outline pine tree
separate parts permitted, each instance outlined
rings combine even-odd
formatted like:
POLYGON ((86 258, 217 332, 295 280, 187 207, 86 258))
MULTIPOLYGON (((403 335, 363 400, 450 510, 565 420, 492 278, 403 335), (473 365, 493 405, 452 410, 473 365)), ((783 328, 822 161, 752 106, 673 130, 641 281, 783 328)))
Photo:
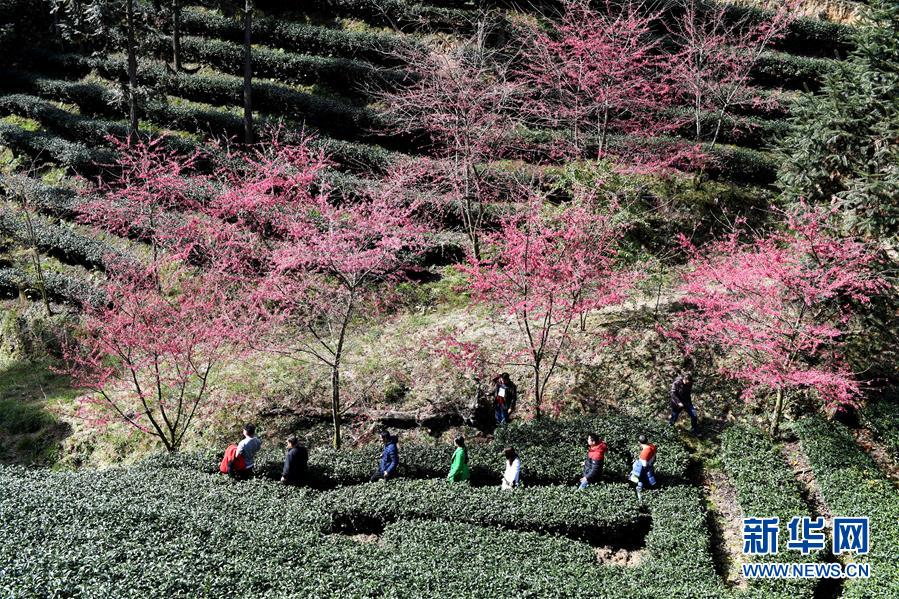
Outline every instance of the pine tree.
POLYGON ((899 90, 899 0, 872 0, 860 27, 854 36, 856 49, 825 82, 819 93, 805 97, 798 102, 792 118, 792 131, 783 141, 780 149, 783 154, 779 183, 787 200, 829 204, 838 208, 846 231, 877 239, 883 249, 896 258, 899 238, 899 90))

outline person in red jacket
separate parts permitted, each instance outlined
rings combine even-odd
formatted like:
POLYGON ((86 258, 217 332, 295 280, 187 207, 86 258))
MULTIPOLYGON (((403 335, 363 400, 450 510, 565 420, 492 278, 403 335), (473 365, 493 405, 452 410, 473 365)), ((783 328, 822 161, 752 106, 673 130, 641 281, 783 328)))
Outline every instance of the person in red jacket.
POLYGON ((590 433, 587 438, 588 450, 587 456, 584 463, 583 475, 580 480, 579 489, 583 489, 592 484, 599 482, 601 478, 603 470, 605 453, 607 449, 607 444, 595 433, 590 433))

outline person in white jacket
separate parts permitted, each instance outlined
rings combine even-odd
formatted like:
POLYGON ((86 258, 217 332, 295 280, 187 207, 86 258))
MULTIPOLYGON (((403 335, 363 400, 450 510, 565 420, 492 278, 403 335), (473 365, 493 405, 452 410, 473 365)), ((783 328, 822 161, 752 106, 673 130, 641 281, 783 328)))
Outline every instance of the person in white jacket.
POLYGON ((506 447, 503 452, 506 459, 506 466, 501 486, 502 490, 510 490, 520 485, 520 479, 521 461, 513 447, 506 447))

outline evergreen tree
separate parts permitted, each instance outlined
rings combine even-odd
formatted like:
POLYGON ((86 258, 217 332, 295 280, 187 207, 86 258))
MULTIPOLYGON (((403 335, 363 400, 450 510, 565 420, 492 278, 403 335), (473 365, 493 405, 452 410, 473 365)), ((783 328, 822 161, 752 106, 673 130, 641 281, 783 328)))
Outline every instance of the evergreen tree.
POLYGON ((787 200, 830 204, 837 208, 845 231, 876 239, 894 260, 898 257, 896 244, 899 233, 899 0, 872 0, 854 37, 856 48, 851 55, 826 81, 819 93, 801 98, 793 113, 791 133, 783 140, 780 150, 784 154, 778 182, 787 200))

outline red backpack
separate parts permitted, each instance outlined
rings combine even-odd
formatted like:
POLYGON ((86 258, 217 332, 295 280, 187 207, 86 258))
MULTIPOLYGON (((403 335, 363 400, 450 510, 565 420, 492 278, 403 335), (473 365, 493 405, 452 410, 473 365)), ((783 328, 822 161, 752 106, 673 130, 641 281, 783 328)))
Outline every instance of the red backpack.
POLYGON ((237 455, 238 444, 231 444, 226 449, 224 456, 220 465, 220 472, 226 474, 230 473, 229 464, 234 471, 245 470, 245 460, 243 455, 237 455))

